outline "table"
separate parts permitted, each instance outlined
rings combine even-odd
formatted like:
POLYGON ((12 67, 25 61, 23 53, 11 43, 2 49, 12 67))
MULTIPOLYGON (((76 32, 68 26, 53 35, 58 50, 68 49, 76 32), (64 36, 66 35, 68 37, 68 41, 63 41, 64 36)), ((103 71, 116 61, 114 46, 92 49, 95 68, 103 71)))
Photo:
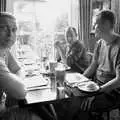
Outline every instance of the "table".
POLYGON ((52 88, 51 88, 49 84, 50 84, 49 82, 48 86, 39 87, 35 87, 37 88, 32 90, 27 91, 26 97, 25 100, 23 100, 19 101, 20 107, 21 105, 24 106, 28 106, 36 104, 43 104, 41 105, 45 104, 49 104, 62 100, 68 99, 69 98, 66 93, 63 98, 63 95, 61 99, 61 97, 57 88, 58 88, 60 87, 52 88))
POLYGON ((49 103, 49 104, 63 99, 67 99, 68 97, 66 94, 64 98, 60 98, 59 99, 57 90, 53 90, 50 88, 43 88, 45 89, 35 90, 29 91, 26 96, 26 103, 24 104, 37 104, 35 103, 44 104, 49 103))
MULTIPOLYGON (((50 108, 52 112, 55 117, 56 118, 57 118, 56 115, 57 117, 55 110, 54 112, 54 107, 52 106, 52 102, 53 104, 59 102, 57 103, 64 101, 68 102, 66 101, 69 100, 67 101, 71 100, 71 97, 73 96, 67 96, 67 94, 65 94, 65 96, 61 98, 59 96, 59 91, 58 93, 57 89, 54 89, 49 86, 50 87, 44 87, 41 89, 32 90, 28 91, 26 97, 25 101, 20 102, 20 106, 24 107, 28 107, 26 106, 30 107, 30 106, 32 107, 36 105, 36 104, 38 105, 42 105, 42 106, 46 104, 51 106, 50 107, 50 108)), ((87 97, 92 96, 96 94, 89 94, 91 95, 81 93, 79 91, 74 93, 79 93, 79 94, 72 95, 75 96, 87 97)), ((71 76, 70 77, 71 79, 71 76)))
MULTIPOLYGON (((54 88, 54 89, 49 86, 51 85, 47 85, 50 87, 46 87, 48 86, 39 89, 33 90, 28 91, 26 96, 26 100, 24 101, 27 101, 23 103, 26 105, 35 104, 39 103, 40 104, 53 103, 61 100, 65 100, 70 98, 72 96, 67 96, 67 95, 66 93, 64 99, 62 96, 62 99, 59 95, 59 91, 58 90, 54 88)), ((74 96, 79 96, 84 97, 96 95, 96 93, 90 94, 88 94, 82 93, 77 90, 73 89, 73 90, 77 91, 73 93, 75 93, 74 96)), ((74 74, 70 74, 69 76, 71 79, 71 75, 75 75, 74 74)), ((87 80, 87 78, 83 77, 84 80, 87 80)), ((69 71, 68 73, 70 73, 69 71)))
POLYGON ((21 101, 19 101, 19 106, 25 108, 23 107, 34 108, 36 109, 37 106, 40 107, 39 110, 42 106, 42 109, 45 115, 46 114, 52 116, 57 120, 57 115, 53 105, 51 104, 54 103, 59 102, 61 100, 67 100, 65 99, 70 98, 66 95, 65 94, 64 98, 60 98, 58 95, 58 93, 57 89, 48 87, 46 86, 47 87, 43 87, 39 89, 33 90, 31 90, 27 92, 26 99, 21 101))

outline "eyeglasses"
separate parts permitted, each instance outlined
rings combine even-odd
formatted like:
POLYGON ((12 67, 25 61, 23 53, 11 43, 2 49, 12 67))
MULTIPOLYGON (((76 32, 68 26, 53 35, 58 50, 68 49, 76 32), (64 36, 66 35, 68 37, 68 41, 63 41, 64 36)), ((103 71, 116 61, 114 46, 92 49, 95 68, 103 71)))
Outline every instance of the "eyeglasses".
POLYGON ((0 25, 0 32, 7 32, 12 31, 14 34, 17 30, 17 27, 15 26, 2 25, 0 25))

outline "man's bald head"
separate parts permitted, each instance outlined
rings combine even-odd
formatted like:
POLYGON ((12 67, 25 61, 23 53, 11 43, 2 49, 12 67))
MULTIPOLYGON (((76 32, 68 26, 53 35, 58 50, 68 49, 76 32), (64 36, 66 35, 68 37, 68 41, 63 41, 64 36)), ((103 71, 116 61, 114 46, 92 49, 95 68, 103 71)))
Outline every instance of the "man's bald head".
POLYGON ((10 13, 4 12, 0 12, 0 19, 5 17, 10 18, 16 20, 14 16, 10 13))
POLYGON ((16 24, 16 20, 14 16, 12 14, 4 12, 0 12, 0 48, 9 48, 10 47, 15 43, 16 39, 16 32, 17 28, 16 24))

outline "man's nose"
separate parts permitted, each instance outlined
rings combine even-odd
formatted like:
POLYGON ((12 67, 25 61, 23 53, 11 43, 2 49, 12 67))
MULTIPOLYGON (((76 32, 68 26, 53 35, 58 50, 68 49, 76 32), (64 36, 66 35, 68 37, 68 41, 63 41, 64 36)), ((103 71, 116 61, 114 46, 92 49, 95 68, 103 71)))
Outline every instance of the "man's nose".
POLYGON ((9 28, 8 27, 7 35, 10 37, 12 34, 12 30, 9 28))

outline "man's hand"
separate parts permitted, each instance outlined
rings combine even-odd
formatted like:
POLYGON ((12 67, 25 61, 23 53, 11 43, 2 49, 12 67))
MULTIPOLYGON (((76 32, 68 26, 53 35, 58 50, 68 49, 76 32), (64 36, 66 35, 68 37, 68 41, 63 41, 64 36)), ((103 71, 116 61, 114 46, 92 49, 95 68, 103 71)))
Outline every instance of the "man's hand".
POLYGON ((101 88, 100 92, 110 93, 111 90, 112 92, 112 90, 120 87, 120 66, 119 64, 116 68, 116 78, 115 78, 111 80, 105 84, 101 86, 101 88))

